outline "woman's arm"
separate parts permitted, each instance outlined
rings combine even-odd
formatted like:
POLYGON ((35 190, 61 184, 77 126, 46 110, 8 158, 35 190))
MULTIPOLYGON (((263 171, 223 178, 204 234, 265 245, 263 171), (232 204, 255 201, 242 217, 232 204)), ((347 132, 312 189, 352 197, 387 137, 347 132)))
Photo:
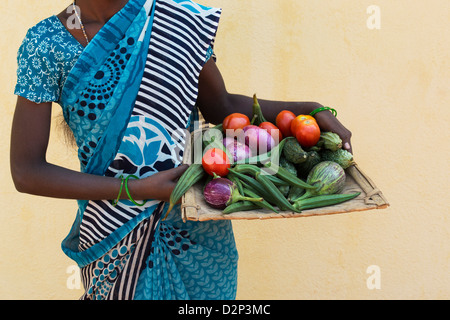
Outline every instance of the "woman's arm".
MULTIPOLYGON (((121 182, 119 179, 82 173, 52 164, 47 162, 46 157, 51 124, 51 103, 36 104, 22 97, 18 97, 12 128, 10 160, 12 177, 17 190, 26 193, 43 196, 70 199, 99 200, 106 199, 111 200, 117 198, 121 182)), ((129 180, 129 190, 135 200, 155 199, 168 201, 177 179, 188 166, 181 166, 177 168, 156 174, 151 177, 139 180, 129 180)), ((126 192, 122 192, 122 200, 127 197, 126 192)))
MULTIPOLYGON (((199 94, 197 104, 206 121, 215 124, 221 123, 226 116, 232 113, 241 113, 246 114, 251 119, 252 113, 253 98, 248 96, 233 94, 228 93, 220 71, 212 58, 205 65, 200 74, 199 83, 199 94)), ((265 118, 270 122, 275 123, 276 116, 283 110, 289 110, 298 115, 303 114, 307 114, 323 105, 315 102, 291 102, 273 101, 258 99, 265 118)), ((322 131, 331 131, 337 133, 343 141, 344 148, 352 152, 351 143, 351 132, 347 129, 328 111, 324 111, 314 115, 322 131)))

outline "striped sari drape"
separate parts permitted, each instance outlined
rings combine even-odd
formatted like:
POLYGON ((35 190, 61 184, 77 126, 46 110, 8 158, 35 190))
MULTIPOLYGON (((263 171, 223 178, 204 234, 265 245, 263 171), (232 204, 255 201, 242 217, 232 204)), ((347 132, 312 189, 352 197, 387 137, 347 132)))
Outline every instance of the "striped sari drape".
MULTIPOLYGON (((68 78, 63 95, 67 108, 66 119, 73 130, 78 144, 81 167, 84 172, 114 177, 133 175, 143 179, 157 172, 176 167, 181 163, 187 129, 194 114, 198 91, 198 80, 208 48, 212 47, 220 16, 221 10, 198 5, 188 0, 130 0, 127 5, 102 28, 83 53, 68 78), (84 117, 89 107, 92 116, 84 117)), ((82 299, 133 299, 139 286, 139 298, 163 299, 184 298, 233 298, 235 293, 237 255, 231 226, 228 222, 205 224, 201 226, 189 224, 180 225, 177 217, 172 215, 163 223, 159 220, 165 209, 164 202, 149 199, 144 206, 138 206, 125 199, 115 205, 109 200, 90 201, 80 200, 77 218, 70 233, 63 243, 63 251, 80 264, 86 292, 82 299), (205 289, 200 293, 190 274, 194 271, 184 267, 183 255, 196 270, 224 270, 223 276, 212 281, 201 279, 205 289), (166 264, 162 275, 160 269, 154 268, 163 255, 166 264), (207 257, 203 264, 192 262, 207 257), (161 228, 173 230, 169 233, 161 232, 161 228)))

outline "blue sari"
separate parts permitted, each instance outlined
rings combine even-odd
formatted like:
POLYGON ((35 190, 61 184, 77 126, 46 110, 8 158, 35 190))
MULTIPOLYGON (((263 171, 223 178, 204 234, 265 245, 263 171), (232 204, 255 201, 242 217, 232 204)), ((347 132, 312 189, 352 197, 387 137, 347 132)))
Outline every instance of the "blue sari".
MULTIPOLYGON (((208 49, 212 47, 221 13, 220 9, 204 7, 187 0, 130 0, 121 11, 111 18, 86 47, 69 74, 62 90, 61 99, 65 119, 73 131, 78 147, 78 153, 82 172, 113 177, 133 175, 143 179, 157 172, 176 167, 181 163, 186 136, 198 115, 195 105, 198 93, 198 80, 208 49)), ((167 203, 150 199, 142 207, 124 199, 115 205, 111 200, 96 201, 78 200, 79 209, 72 229, 62 244, 63 251, 80 266, 85 292, 81 299, 235 299, 237 284, 237 252, 230 221, 208 222, 182 222, 179 206, 172 211, 166 220, 161 220, 167 209, 167 203)))

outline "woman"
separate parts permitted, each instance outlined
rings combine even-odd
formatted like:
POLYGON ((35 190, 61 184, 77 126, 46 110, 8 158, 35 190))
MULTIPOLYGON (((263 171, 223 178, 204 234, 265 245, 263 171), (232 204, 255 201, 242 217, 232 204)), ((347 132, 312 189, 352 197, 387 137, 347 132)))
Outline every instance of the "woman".
MULTIPOLYGON (((184 132, 198 118, 197 107, 208 122, 218 124, 230 113, 239 112, 251 115, 252 101, 250 97, 228 93, 214 59, 212 50, 221 10, 198 5, 188 0, 78 0, 61 13, 44 20, 29 30, 18 54, 18 80, 15 92, 18 96, 12 129, 11 152, 11 169, 14 182, 18 191, 43 196, 78 200, 79 208, 76 220, 69 234, 62 244, 62 250, 80 266, 86 292, 81 299, 234 299, 236 294, 238 256, 230 222, 181 222, 179 209, 173 210, 165 221, 160 220, 167 209, 167 202, 177 180, 186 169, 178 157, 183 148, 184 132), (53 101, 62 107, 65 120, 72 131, 77 144, 81 173, 47 162, 46 155, 51 121, 51 110, 53 101)), ((281 110, 290 110, 297 114, 309 113, 321 105, 310 102, 281 102, 260 100, 267 120, 272 121, 281 110)), ((333 131, 340 135, 346 148, 351 151, 350 132, 328 111, 315 115, 322 130, 333 131)))

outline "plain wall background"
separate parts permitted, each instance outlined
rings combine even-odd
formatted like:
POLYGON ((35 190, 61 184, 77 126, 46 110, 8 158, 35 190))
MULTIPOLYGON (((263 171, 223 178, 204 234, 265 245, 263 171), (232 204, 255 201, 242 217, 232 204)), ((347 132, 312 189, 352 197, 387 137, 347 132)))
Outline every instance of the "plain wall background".
MULTIPOLYGON (((268 221, 238 221, 233 224, 240 254, 238 299, 450 299, 450 285, 449 147, 450 63, 450 2, 446 0, 395 0, 331 0, 323 1, 301 0, 202 0, 202 4, 224 8, 216 41, 217 62, 230 92, 279 100, 315 101, 337 108, 339 118, 353 133, 353 145, 356 161, 382 191, 392 205, 389 209, 330 216, 268 221), (379 6, 381 15, 381 28, 372 30, 367 25, 369 5, 379 6), (381 288, 370 290, 367 285, 369 266, 379 267, 381 288)), ((20 194, 14 190, 9 169, 9 140, 15 101, 13 90, 16 79, 16 54, 27 29, 39 21, 64 9, 71 1, 38 0, 7 0, 0 2, 0 61, 2 73, 0 92, 3 112, 0 121, 0 238, 0 299, 79 299, 83 290, 71 288, 73 262, 61 252, 60 243, 69 231, 75 217, 76 202, 43 198, 20 194)), ((62 132, 54 125, 47 160, 78 169, 75 151, 65 145, 62 132)), ((53 111, 56 121, 60 112, 56 104, 53 111)))

